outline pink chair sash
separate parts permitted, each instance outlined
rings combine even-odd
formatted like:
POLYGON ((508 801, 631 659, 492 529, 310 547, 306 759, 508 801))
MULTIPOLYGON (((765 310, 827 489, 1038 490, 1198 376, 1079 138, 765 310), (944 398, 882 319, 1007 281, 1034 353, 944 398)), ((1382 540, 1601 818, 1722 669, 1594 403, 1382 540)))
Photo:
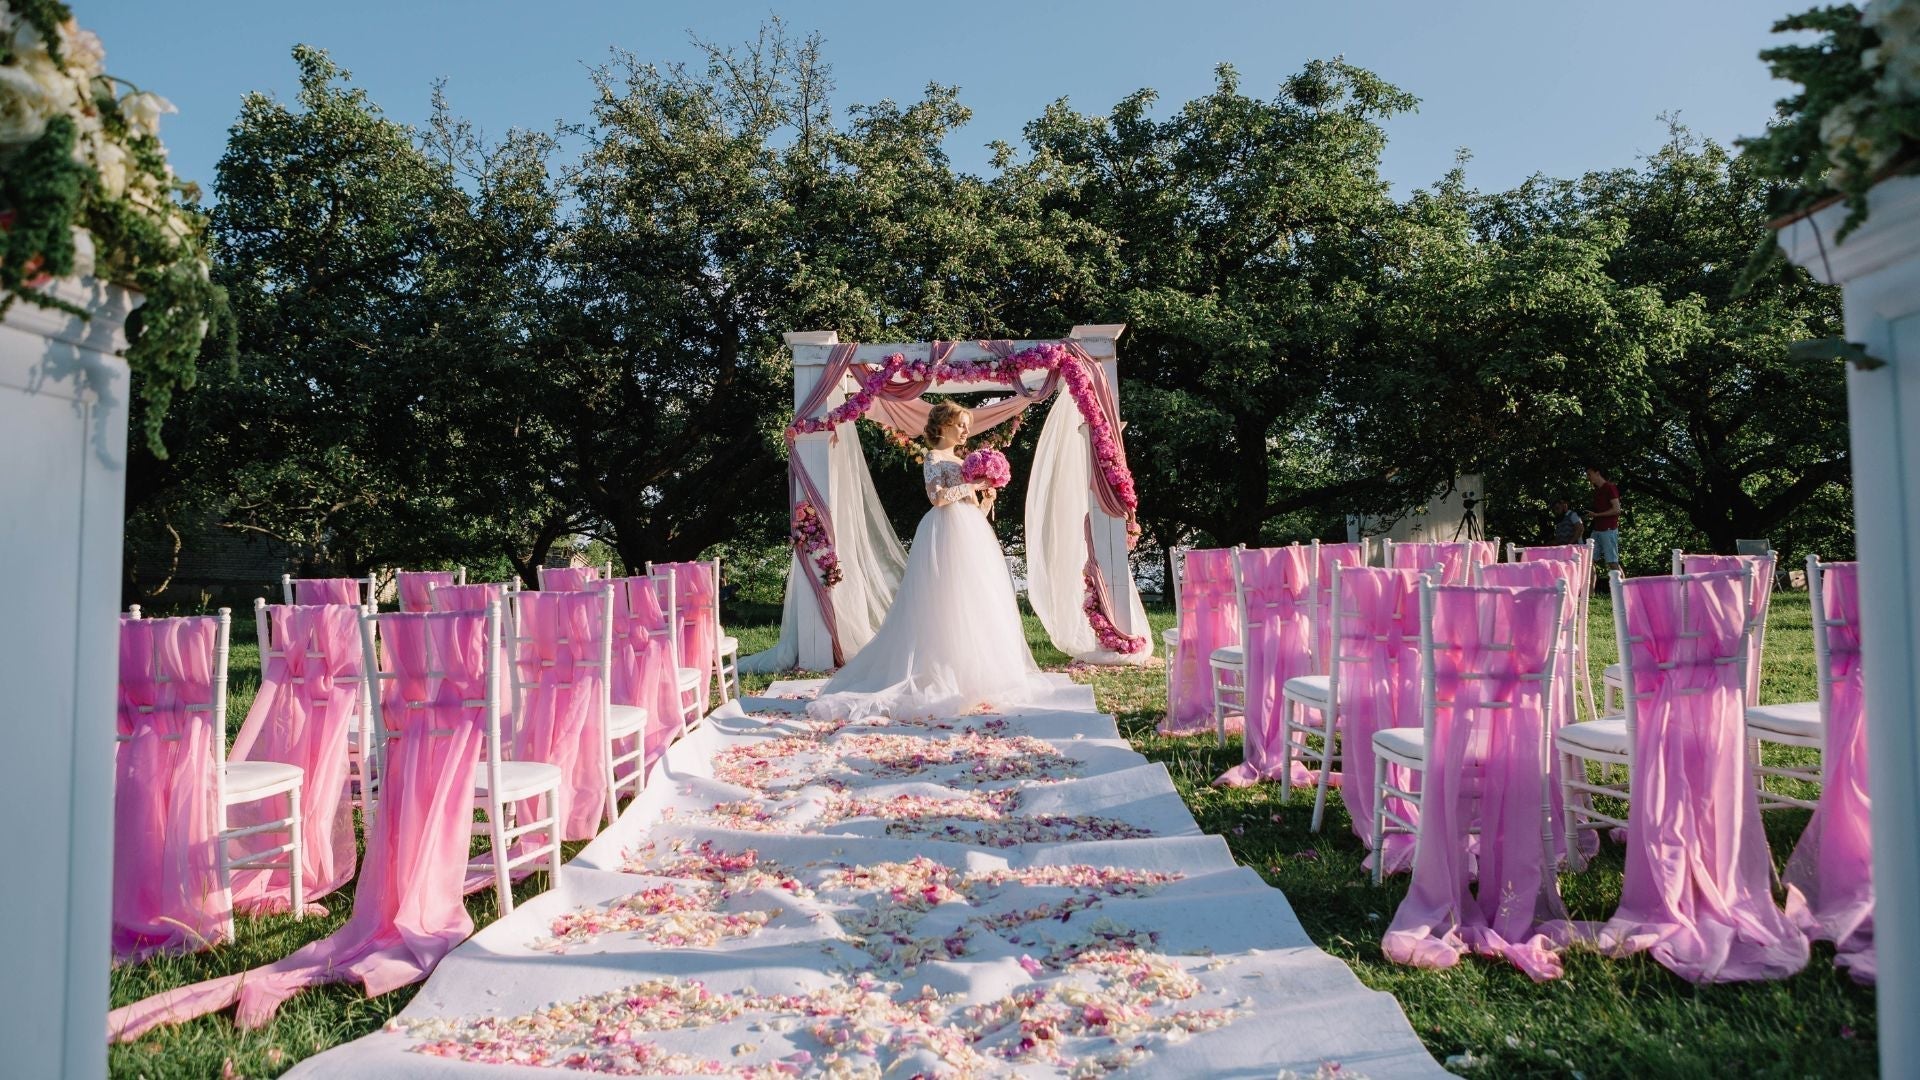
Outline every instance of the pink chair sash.
POLYGON ((1536 677, 1545 672, 1564 617, 1557 591, 1544 588, 1442 588, 1433 591, 1431 630, 1435 708, 1421 785, 1421 814, 1410 888, 1381 943, 1385 955, 1394 962, 1429 968, 1450 968, 1467 952, 1504 957, 1537 981, 1560 977, 1563 968, 1556 950, 1572 931, 1557 888, 1557 862, 1545 834, 1549 790, 1547 742, 1548 702, 1536 677))
POLYGON ((1241 589, 1246 609, 1242 615, 1246 669, 1245 690, 1244 760, 1217 779, 1214 783, 1240 787, 1263 780, 1286 778, 1286 732, 1281 713, 1282 691, 1286 679, 1312 673, 1310 609, 1313 585, 1311 548, 1297 546, 1241 551, 1241 589))
POLYGON ((484 613, 492 603, 502 601, 505 595, 505 586, 500 583, 472 583, 474 584, 436 586, 430 590, 431 610, 443 613, 484 613))
POLYGON ((120 670, 117 729, 127 740, 117 745, 115 763, 112 944, 117 960, 135 960, 159 951, 200 950, 223 938, 231 906, 227 891, 221 887, 216 844, 222 820, 216 777, 222 735, 207 705, 212 702, 219 620, 208 617, 124 620, 120 624, 120 670))
POLYGON ((444 955, 471 933, 472 923, 462 901, 473 811, 474 774, 486 737, 485 709, 467 703, 485 700, 488 677, 487 619, 472 614, 395 614, 381 617, 382 660, 398 677, 382 685, 383 724, 388 738, 381 807, 373 822, 352 915, 339 931, 268 966, 162 993, 109 1014, 109 1038, 128 1042, 157 1024, 181 1022, 237 1003, 236 1023, 249 1029, 266 1025, 282 1002, 306 986, 357 980, 371 998, 423 979, 444 955))
POLYGON ((1158 730, 1164 734, 1188 734, 1208 729, 1213 724, 1213 689, 1209 659, 1215 649, 1240 644, 1240 621, 1232 578, 1230 549, 1189 549, 1183 560, 1178 628, 1179 636, 1174 665, 1168 677, 1169 709, 1158 730))
MULTIPOLYGON (((264 659, 261 685, 231 751, 230 760, 284 762, 302 768, 303 883, 306 899, 315 900, 345 884, 354 875, 356 850, 348 785, 348 747, 361 719, 363 658, 356 609, 344 605, 278 606, 265 607, 270 627, 270 650, 282 653, 264 659)), ((290 910, 290 882, 286 872, 242 869, 232 876, 233 902, 238 909, 253 912, 290 910)), ((287 796, 234 805, 229 816, 234 827, 285 818, 287 796)), ((284 834, 267 833, 232 841, 235 853, 246 854, 277 845, 284 834)))
POLYGON ((700 673, 699 695, 704 713, 715 664, 715 645, 718 633, 718 613, 712 562, 677 562, 654 564, 655 573, 669 573, 674 581, 676 613, 679 624, 680 664, 700 673))
MULTIPOLYGON (((1582 593, 1584 570, 1580 561, 1533 558, 1519 562, 1486 564, 1480 570, 1482 585, 1515 588, 1552 588, 1557 582, 1566 582, 1565 607, 1562 614, 1566 631, 1556 654, 1555 685, 1556 708, 1548 718, 1549 740, 1563 725, 1575 722, 1577 693, 1576 672, 1585 660, 1579 649, 1578 620, 1584 616, 1585 603, 1582 593)), ((1552 810, 1551 824, 1557 858, 1566 856, 1565 816, 1562 810, 1562 794, 1558 782, 1560 771, 1559 754, 1549 754, 1548 767, 1553 783, 1549 794, 1552 810)), ((1589 829, 1578 833, 1582 851, 1590 856, 1598 851, 1600 837, 1589 829)))
POLYGON ((1681 559, 1681 573, 1695 574, 1753 569, 1753 589, 1749 599, 1749 612, 1755 631, 1749 642, 1748 682, 1747 689, 1749 704, 1758 704, 1762 667, 1763 634, 1775 576, 1776 559, 1773 555, 1734 555, 1682 554, 1681 559))
MULTIPOLYGON (((1342 771, 1355 781, 1342 784, 1342 798, 1349 811, 1353 828, 1366 844, 1372 843, 1374 760, 1371 741, 1376 730, 1418 725, 1419 629, 1418 574, 1411 570, 1356 567, 1339 570, 1340 611, 1335 613, 1334 638, 1342 771)), ((1386 871, 1404 869, 1412 857, 1412 836, 1388 834, 1386 871)), ((1418 820, 1416 807, 1396 801, 1396 811, 1409 820, 1418 820)), ((1403 775, 1395 786, 1406 787, 1411 780, 1403 775)))
MULTIPOLYGON (((527 685, 520 690, 514 721, 514 758, 554 765, 561 769, 560 816, 563 840, 588 840, 597 835, 606 802, 606 781, 603 765, 605 673, 597 665, 607 644, 604 623, 608 593, 593 591, 522 593, 517 601, 518 679, 527 685)), ((522 811, 523 820, 537 816, 535 805, 522 811)))
POLYGON ((1628 641, 1622 651, 1629 666, 1635 723, 1624 879, 1620 906, 1599 934, 1602 947, 1621 954, 1649 950, 1660 964, 1695 983, 1784 977, 1802 969, 1808 960, 1808 940, 1772 900, 1770 858, 1747 756, 1743 696, 1738 663, 1746 614, 1743 573, 1725 572, 1692 577, 1650 577, 1625 580, 1621 588, 1628 641))
POLYGON ((292 579, 294 603, 298 605, 318 605, 335 604, 359 606, 362 602, 360 580, 353 578, 329 578, 325 579, 292 579))
POLYGON ((645 763, 650 767, 682 731, 680 703, 667 606, 653 579, 646 577, 616 578, 614 669, 612 691, 615 704, 638 705, 648 709, 645 737, 645 763))
POLYGON ((430 601, 430 595, 433 589, 455 586, 459 577, 454 571, 397 571, 395 575, 397 592, 401 611, 419 613, 434 610, 430 601))
POLYGON ((1498 560, 1498 544, 1492 541, 1452 541, 1448 542, 1430 542, 1396 543, 1392 549, 1392 568, 1425 571, 1435 566, 1442 567, 1441 580, 1436 584, 1455 585, 1471 584, 1472 566, 1492 564, 1498 560))
POLYGON ((537 574, 541 591, 576 591, 588 588, 599 579, 599 568, 592 566, 548 568, 539 568, 537 574))
POLYGON ((1876 976, 1873 925, 1874 904, 1867 732, 1861 656, 1858 565, 1850 562, 1822 566, 1823 615, 1828 621, 1827 663, 1829 679, 1821 798, 1788 863, 1784 877, 1788 887, 1787 912, 1813 939, 1834 942, 1837 964, 1860 982, 1872 983, 1876 976))
POLYGON ((1315 573, 1314 654, 1317 674, 1332 674, 1332 593, 1334 576, 1340 567, 1366 565, 1367 545, 1363 543, 1319 544, 1315 573))

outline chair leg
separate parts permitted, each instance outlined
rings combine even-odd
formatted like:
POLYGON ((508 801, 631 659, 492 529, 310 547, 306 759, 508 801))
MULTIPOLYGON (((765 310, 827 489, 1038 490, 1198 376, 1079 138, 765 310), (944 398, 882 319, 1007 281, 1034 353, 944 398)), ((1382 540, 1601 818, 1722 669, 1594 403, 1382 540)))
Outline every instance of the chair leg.
POLYGON ((513 908, 512 886, 507 866, 508 855, 504 843, 506 804, 504 800, 490 799, 487 812, 491 849, 490 853, 494 868, 500 917, 510 914, 513 908))
POLYGON ((1569 870, 1578 871, 1585 868, 1585 859, 1578 842, 1580 818, 1576 810, 1575 799, 1578 793, 1572 787, 1572 779, 1576 769, 1582 778, 1586 776, 1584 761, 1574 755, 1560 752, 1561 772, 1560 780, 1562 805, 1563 830, 1565 834, 1566 860, 1569 870))
POLYGON ((289 793, 290 821, 290 836, 289 871, 291 910, 295 919, 304 919, 304 835, 301 785, 295 785, 289 793))
POLYGON ((1322 826, 1325 807, 1330 786, 1330 776, 1334 754, 1335 736, 1333 718, 1334 710, 1330 705, 1321 709, 1323 724, 1323 742, 1317 780, 1315 800, 1310 831, 1318 833, 1322 826))
POLYGON ((548 890, 554 890, 560 886, 562 870, 561 823, 559 818, 558 805, 559 791, 556 787, 547 797, 552 825, 548 833, 549 848, 548 855, 549 873, 548 890))
POLYGON ((1387 767, 1385 758, 1376 753, 1374 763, 1374 784, 1372 842, 1373 867, 1372 871, 1373 883, 1377 886, 1384 882, 1385 797, 1387 767))

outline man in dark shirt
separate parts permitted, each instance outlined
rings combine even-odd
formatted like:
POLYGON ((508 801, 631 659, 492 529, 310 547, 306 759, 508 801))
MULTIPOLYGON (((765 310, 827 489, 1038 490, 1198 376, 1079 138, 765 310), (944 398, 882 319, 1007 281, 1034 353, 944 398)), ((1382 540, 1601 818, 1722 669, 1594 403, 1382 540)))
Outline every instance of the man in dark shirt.
POLYGON ((1619 490, 1608 478, 1600 467, 1589 464, 1586 470, 1587 477, 1594 490, 1591 512, 1585 515, 1594 544, 1594 557, 1596 562, 1604 564, 1610 570, 1621 570, 1618 527, 1622 506, 1619 490))
POLYGON ((1554 523, 1554 543, 1560 545, 1578 544, 1583 538, 1585 527, 1580 515, 1571 510, 1569 500, 1559 499, 1552 502, 1551 511, 1554 523))

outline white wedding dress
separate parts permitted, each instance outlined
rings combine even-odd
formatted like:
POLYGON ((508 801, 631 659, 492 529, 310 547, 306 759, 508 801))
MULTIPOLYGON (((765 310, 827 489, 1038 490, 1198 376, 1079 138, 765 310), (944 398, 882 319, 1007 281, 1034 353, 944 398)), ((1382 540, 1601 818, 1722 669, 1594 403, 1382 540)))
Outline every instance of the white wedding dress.
POLYGON ((897 594, 873 638, 827 682, 807 711, 818 719, 859 719, 872 716, 953 716, 981 707, 999 708, 1039 700, 1050 685, 1031 656, 1003 551, 957 460, 929 456, 923 469, 931 508, 920 521, 897 594))

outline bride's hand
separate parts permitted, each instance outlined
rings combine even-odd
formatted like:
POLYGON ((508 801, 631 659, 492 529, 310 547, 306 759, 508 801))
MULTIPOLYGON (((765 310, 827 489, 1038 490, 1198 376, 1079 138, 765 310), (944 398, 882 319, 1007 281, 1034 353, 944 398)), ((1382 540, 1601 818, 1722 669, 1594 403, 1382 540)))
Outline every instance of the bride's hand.
POLYGON ((982 492, 980 496, 980 504, 983 510, 990 512, 994 506, 997 498, 997 489, 987 486, 982 492))

